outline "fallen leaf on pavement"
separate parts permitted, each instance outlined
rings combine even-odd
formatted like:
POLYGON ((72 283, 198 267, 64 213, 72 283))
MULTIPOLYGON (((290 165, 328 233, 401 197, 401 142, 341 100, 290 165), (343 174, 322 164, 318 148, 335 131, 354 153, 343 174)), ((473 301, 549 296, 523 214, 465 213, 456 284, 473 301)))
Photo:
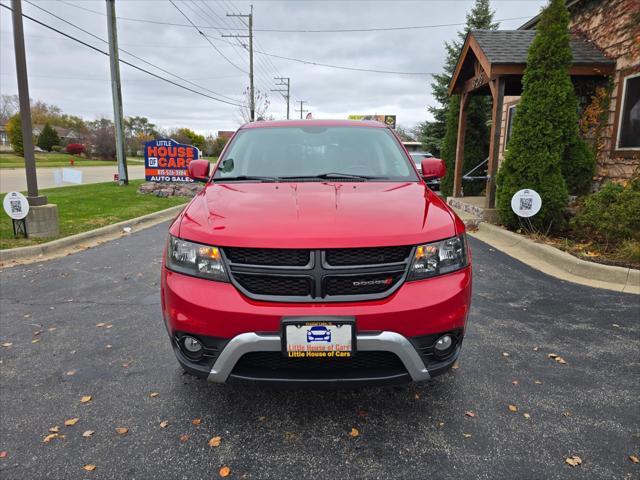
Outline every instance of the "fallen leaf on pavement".
POLYGON ((34 339, 30 342, 33 344, 40 342, 40 338, 35 338, 37 339, 34 339))
POLYGON ((65 420, 64 425, 67 426, 72 426, 76 424, 79 420, 79 419, 77 416, 76 418, 72 418, 67 420, 65 420))
POLYGON ((263 422, 268 418, 265 416, 261 416, 257 418, 259 419, 258 420, 262 422, 263 422))
POLYGON ((634 455, 630 455, 629 458, 629 459, 632 463, 636 464, 640 463, 640 458, 638 456, 634 455))
POLYGON ((466 438, 470 438, 472 435, 468 433, 463 433, 463 436, 466 438))
POLYGON ((548 356, 548 358, 554 359, 558 357, 558 355, 554 353, 550 353, 546 356, 548 356))
POLYGON ((2 347, 10 347, 14 344, 11 342, 6 342, 1 344, 2 347))
POLYGON ((565 411, 564 413, 563 411, 563 416, 567 417, 571 417, 572 416, 571 412, 567 411, 565 411))
POLYGON ((451 368, 454 369, 459 369, 460 365, 459 365, 458 361, 456 361, 451 368))
POLYGON ((128 368, 129 366, 129 364, 127 363, 123 363, 122 366, 124 368, 128 368))
POLYGON ((440 428, 444 426, 445 424, 445 422, 439 422, 438 421, 437 426, 440 428))
POLYGON ((88 430, 84 432, 83 432, 82 436, 86 438, 91 437, 95 432, 92 430, 88 430))
POLYGON ((570 466, 575 467, 582 464, 582 459, 578 456, 574 455, 565 459, 565 463, 569 464, 570 466))
POLYGON ((523 414, 524 418, 528 419, 532 418, 531 417, 529 413, 525 413, 523 414))
POLYGON ((472 418, 476 416, 476 414, 472 411, 466 411, 465 414, 466 416, 471 417, 472 417, 472 418))
POLYGON ((60 427, 58 426, 52 426, 54 427, 50 427, 49 430, 50 433, 58 433, 60 431, 60 427))
POLYGON ((166 428, 169 424, 169 422, 165 420, 160 422, 160 428, 166 428))
POLYGON ((39 336, 42 332, 42 330, 38 330, 33 332, 33 336, 39 336))
POLYGON ((504 352, 503 351, 502 356, 507 357, 509 357, 509 353, 508 352, 504 352))
POLYGON ((518 385, 519 381, 518 383, 518 380, 513 380, 512 383, 514 385, 518 385))
POLYGON ((114 326, 111 324, 107 325, 106 324, 105 328, 108 329, 112 328, 114 326))
POLYGON ((192 424, 196 426, 200 425, 202 421, 201 418, 196 418, 192 420, 192 424))
POLYGON ((542 384, 543 382, 540 380, 535 380, 534 383, 538 385, 542 384))
POLYGON ((96 466, 92 464, 88 464, 81 467, 86 471, 94 471, 96 468, 96 466))
POLYGON ((420 399, 420 395, 416 393, 414 396, 415 401, 416 400, 419 400, 420 399))
POLYGON ((533 351, 538 351, 539 349, 539 347, 537 346, 533 348, 533 351))
POLYGON ((49 443, 51 440, 56 439, 64 439, 64 435, 62 435, 58 433, 52 433, 47 435, 46 435, 43 440, 44 443, 49 443))
POLYGON ((220 477, 227 477, 230 473, 231 471, 229 467, 228 466, 224 466, 220 468, 219 473, 220 477))
POLYGON ((211 447, 217 447, 219 446, 221 442, 221 437, 219 436, 215 436, 217 437, 213 437, 208 441, 208 445, 211 447))
POLYGON ((112 347, 112 345, 111 344, 107 344, 105 348, 107 349, 111 349, 112 347))
POLYGON ((101 323, 96 324, 96 327, 104 327, 106 324, 103 322, 99 322, 101 323))
POLYGON ((4 458, 7 457, 8 453, 7 451, 0 451, 0 458, 4 458))
POLYGON ((92 400, 92 396, 88 395, 84 395, 86 396, 82 396, 80 400, 80 403, 87 403, 91 401, 92 400))
POLYGON ((568 363, 561 357, 559 356, 555 358, 555 361, 560 364, 564 364, 568 363))
POLYGON ((517 406, 510 404, 508 406, 508 410, 511 412, 517 412, 518 410, 517 406))
POLYGON ((124 427, 116 427, 115 430, 119 435, 126 435, 128 432, 129 431, 128 428, 124 427))
POLYGON ((359 433, 358 429, 354 428, 353 427, 349 433, 349 434, 351 437, 355 437, 359 436, 360 433, 359 433))
POLYGON ((76 371, 77 370, 73 369, 66 372, 67 377, 68 376, 72 376, 75 375, 76 371))
POLYGON ((154 398, 158 396, 160 394, 157 392, 153 392, 148 395, 152 398, 154 398))
POLYGON ((185 434, 183 434, 179 437, 180 439, 180 441, 184 443, 188 441, 189 439, 189 435, 185 434))

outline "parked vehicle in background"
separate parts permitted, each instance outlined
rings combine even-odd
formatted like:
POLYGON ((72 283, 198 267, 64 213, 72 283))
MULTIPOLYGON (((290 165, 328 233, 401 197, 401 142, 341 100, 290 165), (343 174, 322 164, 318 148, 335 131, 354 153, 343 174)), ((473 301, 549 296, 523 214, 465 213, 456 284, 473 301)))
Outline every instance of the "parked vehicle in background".
MULTIPOLYGON (((432 154, 428 152, 418 151, 414 151, 409 153, 419 172, 421 172, 421 165, 423 160, 429 158, 435 158, 432 154)), ((432 178, 424 181, 434 191, 440 191, 440 178, 432 178)))
POLYGON ((463 223, 440 197, 427 188, 425 181, 445 174, 443 161, 426 157, 421 164, 422 178, 392 130, 379 122, 299 120, 248 123, 233 136, 211 174, 208 160, 193 160, 189 166, 189 177, 207 184, 170 226, 161 275, 162 314, 178 361, 186 371, 214 382, 321 384, 387 384, 430 379, 447 371, 459 356, 471 299, 471 260, 463 223))

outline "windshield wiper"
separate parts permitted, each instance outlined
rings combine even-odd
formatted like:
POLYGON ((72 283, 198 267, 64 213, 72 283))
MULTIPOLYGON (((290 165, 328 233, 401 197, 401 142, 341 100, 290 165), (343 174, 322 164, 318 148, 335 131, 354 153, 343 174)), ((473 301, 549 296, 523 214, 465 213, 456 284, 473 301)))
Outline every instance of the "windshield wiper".
POLYGON ((264 182, 275 182, 279 181, 279 177, 262 176, 258 176, 240 175, 233 177, 220 177, 212 179, 214 182, 229 181, 252 181, 252 180, 264 182))
POLYGON ((388 177, 376 176, 369 176, 353 174, 343 173, 330 172, 316 175, 312 175, 304 176, 306 175, 278 177, 281 179, 279 180, 300 179, 316 179, 314 178, 323 179, 360 179, 364 180, 375 179, 385 179, 388 177))

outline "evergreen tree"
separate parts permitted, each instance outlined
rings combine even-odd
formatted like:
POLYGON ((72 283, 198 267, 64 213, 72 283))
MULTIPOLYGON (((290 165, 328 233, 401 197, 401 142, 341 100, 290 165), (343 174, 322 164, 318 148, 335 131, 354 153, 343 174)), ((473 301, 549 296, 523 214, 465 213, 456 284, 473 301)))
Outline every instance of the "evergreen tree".
POLYGON ((19 156, 24 156, 24 150, 22 134, 21 119, 19 113, 12 115, 6 125, 9 142, 15 154, 19 156))
POLYGON ((52 128, 48 122, 44 125, 43 129, 38 138, 37 145, 42 149, 46 151, 51 151, 53 146, 60 144, 60 139, 56 130, 52 128))
POLYGON ((519 226, 519 219, 511 210, 511 199, 514 193, 523 188, 535 189, 542 197, 542 210, 530 219, 532 227, 543 231, 560 228, 565 224, 564 212, 567 204, 567 185, 563 176, 563 164, 566 172, 570 170, 569 163, 564 161, 566 150, 575 150, 575 141, 577 134, 577 106, 572 83, 568 71, 572 57, 568 27, 569 16, 564 0, 550 0, 541 17, 534 40, 528 52, 527 66, 523 78, 523 92, 513 126, 509 147, 497 178, 497 205, 502 222, 512 228, 519 226))
MULTIPOLYGON (((442 119, 444 126, 444 136, 442 140, 440 156, 444 160, 447 167, 447 173, 441 184, 441 190, 445 196, 451 195, 453 190, 453 181, 455 166, 455 158, 460 100, 458 96, 452 98, 448 98, 448 87, 466 36, 470 30, 482 29, 487 30, 494 30, 498 28, 499 24, 493 22, 494 13, 490 8, 489 0, 476 0, 474 6, 471 11, 467 13, 465 30, 458 33, 458 40, 450 43, 445 44, 447 51, 447 59, 445 65, 445 73, 434 77, 435 81, 432 85, 433 96, 441 103, 442 107, 429 108, 437 122, 442 119)), ((472 96, 469 101, 467 109, 467 125, 465 139, 465 155, 463 167, 463 174, 469 171, 487 158, 489 145, 489 131, 486 123, 491 117, 491 102, 489 98, 484 96, 472 96)), ((479 181, 466 183, 464 187, 466 196, 479 194, 484 189, 484 183, 479 181)))

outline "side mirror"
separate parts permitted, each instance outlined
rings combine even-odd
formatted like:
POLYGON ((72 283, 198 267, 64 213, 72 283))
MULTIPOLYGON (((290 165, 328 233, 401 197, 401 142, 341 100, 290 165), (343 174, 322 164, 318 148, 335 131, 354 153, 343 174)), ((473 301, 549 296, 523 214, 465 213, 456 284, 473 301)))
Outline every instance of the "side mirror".
POLYGON ((422 178, 428 179, 443 178, 446 174, 446 167, 444 161, 440 159, 436 158, 426 158, 421 161, 422 178))
POLYGON ((210 162, 207 160, 192 160, 189 164, 187 169, 189 177, 196 181, 207 182, 209 178, 210 174, 210 162))

